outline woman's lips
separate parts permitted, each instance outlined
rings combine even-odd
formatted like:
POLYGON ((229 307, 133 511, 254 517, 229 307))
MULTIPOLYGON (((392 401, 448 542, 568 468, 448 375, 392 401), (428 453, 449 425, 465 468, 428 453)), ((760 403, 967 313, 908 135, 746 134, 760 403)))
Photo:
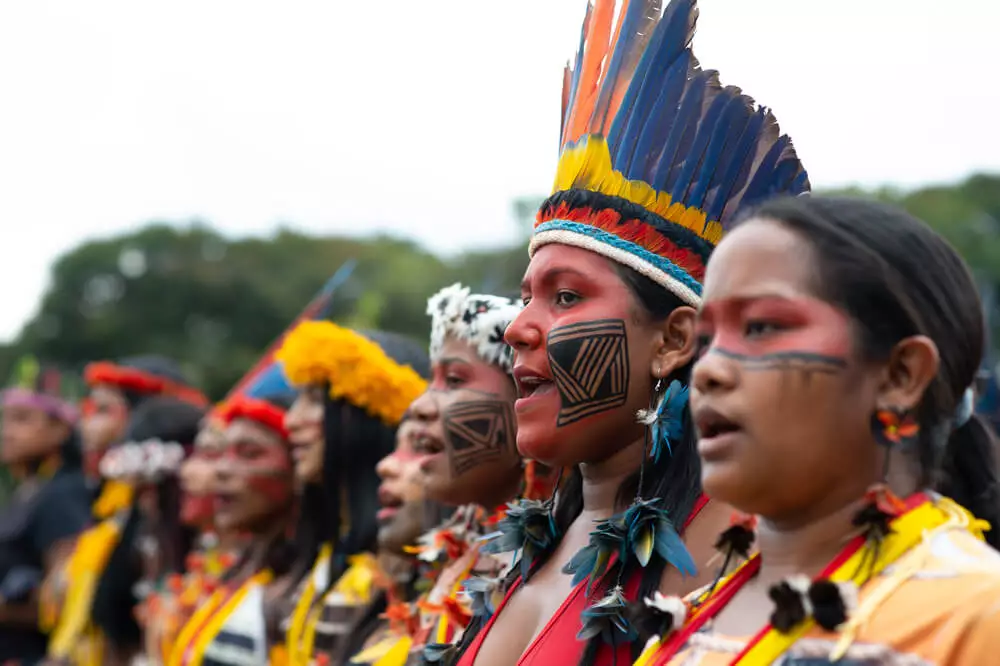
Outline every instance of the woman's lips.
POLYGON ((520 411, 525 409, 535 401, 557 393, 556 388, 552 380, 539 371, 522 366, 514 369, 513 373, 518 390, 519 397, 515 403, 515 410, 520 411))
POLYGON ((735 443, 743 433, 741 426, 733 420, 710 407, 700 408, 693 413, 695 423, 698 433, 697 450, 702 459, 709 462, 723 458, 727 456, 735 443))
POLYGON ((398 514, 400 507, 398 506, 387 506, 389 507, 384 507, 378 510, 376 514, 376 520, 381 523, 390 520, 398 514))

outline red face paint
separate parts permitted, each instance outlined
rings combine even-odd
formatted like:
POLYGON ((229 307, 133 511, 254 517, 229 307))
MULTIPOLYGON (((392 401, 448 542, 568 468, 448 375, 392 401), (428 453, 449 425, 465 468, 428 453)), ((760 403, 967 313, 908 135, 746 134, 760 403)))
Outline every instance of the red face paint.
POLYGON ((744 363, 750 369, 781 369, 794 367, 830 371, 845 368, 852 349, 852 332, 849 317, 837 308, 821 300, 807 297, 788 298, 770 297, 724 299, 706 304, 702 311, 698 327, 699 356, 708 352, 717 353, 744 363))
POLYGON ((287 502, 292 493, 292 487, 287 476, 281 477, 261 474, 248 477, 247 482, 250 489, 254 492, 259 494, 271 502, 279 504, 287 502))
POLYGON ((214 505, 214 501, 212 495, 205 495, 199 496, 183 494, 180 509, 180 519, 183 524, 195 527, 205 527, 211 525, 214 505))
POLYGON ((216 465, 215 499, 216 519, 222 529, 250 529, 285 513, 291 503, 294 493, 294 474, 287 443, 272 430, 246 419, 237 419, 226 429, 226 441, 221 458, 216 465))

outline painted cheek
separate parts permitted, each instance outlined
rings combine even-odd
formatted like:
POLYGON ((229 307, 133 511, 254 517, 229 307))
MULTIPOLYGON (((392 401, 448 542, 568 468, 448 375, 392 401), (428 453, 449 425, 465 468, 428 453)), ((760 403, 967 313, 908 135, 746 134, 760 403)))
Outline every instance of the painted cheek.
POLYGON ((561 399, 561 406, 556 426, 565 426, 578 420, 620 407, 626 402, 630 370, 625 322, 619 319, 604 319, 577 323, 553 329, 548 336, 546 345, 553 379, 561 399))
POLYGON ((188 524, 195 525, 205 522, 212 517, 213 509, 213 497, 208 495, 202 496, 184 495, 180 513, 182 521, 188 524))
POLYGON ((475 401, 457 402, 448 408, 444 415, 446 438, 449 444, 447 448, 453 476, 457 478, 473 468, 499 460, 508 452, 512 450, 515 433, 515 423, 512 406, 509 402, 496 400, 479 400, 475 401))
POLYGON ((284 475, 280 475, 260 473, 249 476, 247 480, 249 488, 256 493, 258 493, 268 500, 275 503, 282 503, 286 501, 292 493, 292 489, 289 476, 284 475))

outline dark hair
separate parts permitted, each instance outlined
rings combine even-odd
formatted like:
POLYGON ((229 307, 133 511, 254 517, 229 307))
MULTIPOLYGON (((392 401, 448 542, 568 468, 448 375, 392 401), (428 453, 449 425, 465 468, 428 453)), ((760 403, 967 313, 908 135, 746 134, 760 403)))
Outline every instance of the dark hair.
MULTIPOLYGON (((376 464, 395 449, 396 429, 345 400, 333 400, 327 397, 324 403, 324 449, 321 484, 308 484, 304 490, 299 522, 296 531, 298 555, 293 571, 297 579, 306 575, 316 558, 321 544, 333 543, 335 556, 330 561, 329 586, 333 585, 346 568, 346 561, 349 556, 376 548, 378 526, 375 518, 378 508, 377 490, 381 481, 375 471, 376 464)), ((359 331, 361 335, 378 344, 387 355, 401 365, 408 365, 424 378, 429 376, 430 364, 426 353, 420 345, 402 335, 379 331, 359 331)))
MULTIPOLYGON (((118 364, 123 367, 131 368, 182 385, 191 386, 190 382, 186 379, 178 363, 168 357, 157 355, 140 355, 121 359, 118 364)), ((130 409, 134 409, 147 400, 156 396, 137 392, 131 389, 121 388, 122 393, 130 409)))
MULTIPOLYGON (((899 208, 878 202, 849 198, 801 197, 775 199, 754 211, 752 217, 774 220, 806 239, 815 254, 818 268, 817 295, 847 311, 858 327, 861 351, 870 360, 885 360, 897 342, 912 335, 925 335, 935 342, 940 356, 940 370, 928 387, 917 410, 920 433, 918 456, 925 483, 948 494, 975 514, 995 525, 1000 524, 996 459, 992 432, 975 416, 955 429, 955 416, 966 392, 975 382, 984 351, 985 323, 977 288, 966 264, 948 243, 924 223, 899 208)), ((996 529, 987 538, 993 546, 1000 544, 996 529)))
MULTIPOLYGON (((93 620, 115 646, 124 649, 134 649, 141 643, 141 632, 133 613, 137 600, 133 589, 143 574, 139 552, 141 535, 148 532, 138 508, 133 504, 122 530, 121 536, 110 556, 96 587, 92 607, 93 620)), ((188 445, 194 441, 201 421, 205 414, 203 409, 171 396, 153 396, 141 402, 131 414, 125 437, 125 442, 139 442, 149 439, 156 439, 188 445)), ((179 523, 180 492, 176 478, 167 478, 157 484, 158 524, 151 530, 165 563, 165 572, 181 572, 194 540, 194 532, 179 523)))
MULTIPOLYGON (((657 497, 662 499, 661 507, 665 509, 678 530, 686 523, 701 493, 700 460, 696 450, 696 434, 686 411, 683 444, 674 449, 672 455, 662 455, 657 462, 646 461, 643 476, 642 496, 647 499, 657 497)), ((676 296, 647 277, 624 265, 613 263, 616 272, 629 289, 647 316, 654 321, 664 321, 674 310, 686 304, 676 296)), ((564 534, 583 509, 582 485, 583 481, 579 467, 573 467, 559 489, 553 514, 559 535, 564 534)), ((658 590, 666 562, 656 554, 642 571, 637 599, 643 598, 658 590)), ((641 471, 637 470, 622 482, 617 494, 617 504, 630 505, 638 488, 641 471)), ((471 622, 460 642, 459 648, 463 653, 484 625, 481 617, 477 616, 471 622)), ((584 665, 594 663, 602 643, 601 636, 589 639, 580 662, 584 665)), ((627 562, 623 573, 621 561, 616 561, 605 575, 606 579, 614 581, 621 571, 624 580, 633 574, 637 563, 627 562)), ((667 383, 676 380, 688 385, 692 367, 690 363, 663 380, 667 383)), ((528 574, 527 579, 543 566, 553 552, 554 548, 540 556, 528 574)), ((508 572, 506 586, 512 585, 520 572, 520 567, 515 565, 508 572)), ((643 647, 641 641, 633 645, 633 659, 637 658, 643 647)))

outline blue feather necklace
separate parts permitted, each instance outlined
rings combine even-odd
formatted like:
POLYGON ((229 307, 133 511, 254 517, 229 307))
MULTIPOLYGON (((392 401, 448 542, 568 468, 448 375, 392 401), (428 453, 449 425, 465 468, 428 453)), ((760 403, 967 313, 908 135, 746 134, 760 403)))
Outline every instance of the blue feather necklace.
MULTIPOLYGON (((689 390, 676 380, 671 382, 654 409, 640 411, 637 419, 647 427, 643 458, 635 500, 627 510, 598 523, 590 535, 590 543, 578 552, 563 569, 563 573, 572 574, 574 587, 586 581, 588 596, 594 583, 606 573, 615 557, 620 562, 616 583, 606 595, 585 610, 581 616, 583 624, 577 638, 584 641, 599 635, 605 643, 612 644, 634 640, 639 636, 628 617, 628 604, 623 591, 622 580, 626 567, 634 559, 644 569, 655 554, 686 576, 696 574, 697 568, 666 510, 660 507, 660 498, 642 499, 646 459, 652 458, 655 465, 665 449, 671 455, 674 443, 679 445, 684 432, 684 417, 689 390)), ((658 380, 655 393, 659 394, 661 384, 658 380)))

